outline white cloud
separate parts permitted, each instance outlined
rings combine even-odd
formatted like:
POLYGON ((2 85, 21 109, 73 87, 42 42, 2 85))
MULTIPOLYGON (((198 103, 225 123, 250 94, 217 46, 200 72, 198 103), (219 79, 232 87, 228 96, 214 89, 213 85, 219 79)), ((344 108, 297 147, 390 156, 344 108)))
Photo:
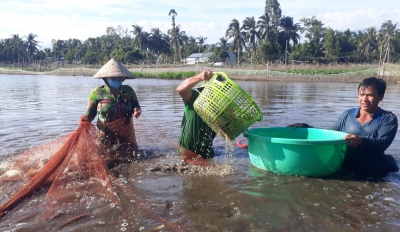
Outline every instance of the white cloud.
POLYGON ((382 24, 383 23, 388 20, 392 20, 393 23, 399 22, 400 26, 400 9, 386 9, 382 10, 370 9, 359 9, 361 10, 345 11, 338 11, 328 12, 321 14, 316 15, 317 19, 322 21, 325 25, 335 29, 343 31, 344 30, 349 29, 353 31, 363 30, 369 27, 375 27, 379 30, 382 24))

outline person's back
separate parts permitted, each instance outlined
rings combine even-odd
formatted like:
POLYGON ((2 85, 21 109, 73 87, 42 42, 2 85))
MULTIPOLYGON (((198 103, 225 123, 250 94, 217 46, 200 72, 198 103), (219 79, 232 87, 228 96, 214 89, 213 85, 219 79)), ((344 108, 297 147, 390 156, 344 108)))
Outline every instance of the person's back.
POLYGON ((179 140, 179 145, 183 146, 196 154, 200 155, 204 158, 210 158, 214 157, 214 152, 212 148, 213 139, 216 137, 216 133, 204 122, 194 109, 193 104, 199 95, 199 92, 193 88, 192 92, 192 96, 189 102, 185 102, 185 108, 184 115, 182 119, 181 132, 179 140))
POLYGON ((216 133, 206 124, 196 112, 193 105, 203 88, 194 88, 199 82, 209 80, 213 75, 210 70, 206 70, 192 77, 186 78, 177 88, 177 92, 181 97, 185 105, 184 115, 182 121, 179 143, 182 149, 181 152, 184 156, 184 160, 188 162, 192 159, 200 160, 195 156, 200 156, 203 158, 211 158, 214 156, 214 152, 212 148, 213 139, 216 137, 216 133))

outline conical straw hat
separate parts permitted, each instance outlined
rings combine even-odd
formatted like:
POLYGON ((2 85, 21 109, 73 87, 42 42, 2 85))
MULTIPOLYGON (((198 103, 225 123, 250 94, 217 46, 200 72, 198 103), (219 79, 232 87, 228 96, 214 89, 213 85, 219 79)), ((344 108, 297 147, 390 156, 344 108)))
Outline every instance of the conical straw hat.
POLYGON ((128 79, 133 79, 135 78, 129 70, 119 62, 115 60, 113 58, 107 62, 93 77, 94 78, 115 78, 124 77, 128 79))

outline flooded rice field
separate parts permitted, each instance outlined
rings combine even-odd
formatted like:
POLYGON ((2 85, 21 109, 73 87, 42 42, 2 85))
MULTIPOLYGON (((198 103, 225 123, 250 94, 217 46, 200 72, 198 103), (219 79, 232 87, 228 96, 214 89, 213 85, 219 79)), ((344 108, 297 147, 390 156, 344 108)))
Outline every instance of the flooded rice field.
MULTIPOLYGON (((175 91, 180 82, 175 80, 150 80, 136 79, 123 82, 134 87, 142 108, 142 116, 134 121, 137 139, 140 149, 130 162, 112 167, 111 172, 126 186, 133 191, 152 212, 144 210, 122 194, 121 201, 128 210, 126 219, 121 220, 120 215, 114 211, 115 206, 106 202, 92 202, 88 209, 92 214, 84 220, 77 220, 67 226, 61 228, 53 223, 34 223, 30 220, 38 211, 48 189, 43 188, 17 206, 16 210, 0 220, 0 231, 52 231, 56 229, 62 231, 174 231, 174 228, 166 227, 153 218, 157 215, 190 231, 400 231, 400 175, 395 173, 380 181, 373 182, 355 180, 351 178, 335 175, 323 178, 278 175, 255 168, 250 162, 246 149, 235 146, 231 157, 226 156, 226 141, 218 136, 213 144, 217 155, 209 161, 211 165, 206 168, 189 166, 182 163, 174 147, 174 142, 178 141, 184 106, 180 97, 175 91)), ((40 145, 57 139, 77 129, 80 116, 85 113, 88 95, 93 88, 103 84, 101 80, 80 76, 17 76, 0 75, 0 162, 4 163, 12 157, 40 145)), ((329 128, 345 109, 357 107, 357 83, 337 83, 238 81, 239 85, 256 101, 263 114, 264 119, 251 127, 285 126, 297 122, 304 122, 320 128, 329 128)), ((399 116, 400 85, 390 85, 387 89, 384 100, 379 106, 399 116)), ((400 132, 386 152, 400 161, 400 132)), ((4 203, 10 196, 6 187, 0 186, 0 204, 4 203)))

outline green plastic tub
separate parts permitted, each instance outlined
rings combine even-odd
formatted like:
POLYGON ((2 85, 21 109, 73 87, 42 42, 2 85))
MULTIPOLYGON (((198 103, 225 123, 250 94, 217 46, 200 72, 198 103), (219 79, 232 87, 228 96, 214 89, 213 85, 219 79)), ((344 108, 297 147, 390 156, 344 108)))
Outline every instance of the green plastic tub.
POLYGON ((312 128, 273 127, 266 127, 264 128, 255 128, 249 129, 244 132, 244 136, 248 139, 248 151, 251 162, 255 167, 273 172, 278 174, 317 177, 326 176, 337 172, 342 164, 347 147, 344 137, 346 133, 342 132, 312 128))

